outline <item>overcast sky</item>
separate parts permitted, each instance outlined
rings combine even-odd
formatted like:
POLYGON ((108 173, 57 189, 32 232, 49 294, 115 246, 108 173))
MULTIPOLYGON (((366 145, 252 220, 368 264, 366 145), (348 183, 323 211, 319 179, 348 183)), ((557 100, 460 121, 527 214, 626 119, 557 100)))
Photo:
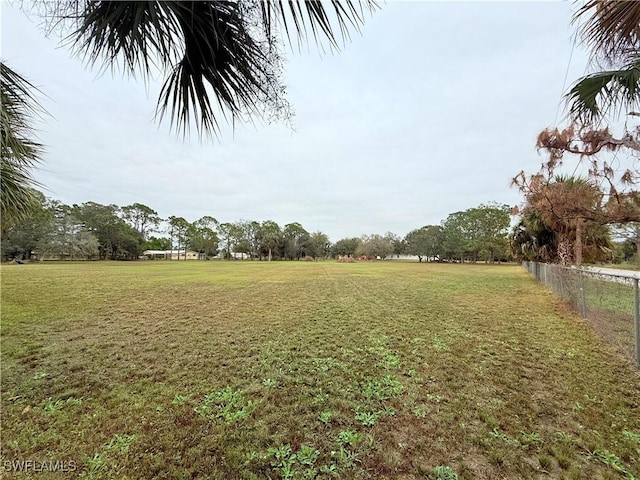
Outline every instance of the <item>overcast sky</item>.
POLYGON ((325 231, 334 242, 344 237, 391 231, 402 236, 420 226, 440 223, 448 214, 492 201, 514 205, 522 202, 519 193, 508 185, 518 171, 535 172, 543 159, 534 149, 538 131, 563 119, 562 87, 568 70, 565 92, 574 80, 585 73, 586 54, 578 44, 572 53, 574 29, 571 24, 572 2, 387 2, 368 19, 361 32, 338 54, 321 56, 313 46, 303 53, 288 53, 286 68, 287 96, 295 111, 294 126, 257 122, 224 129, 219 140, 200 142, 195 134, 185 142, 165 124, 158 125, 153 119, 160 80, 148 84, 91 70, 60 45, 57 37, 45 38, 36 16, 27 16, 14 5, 2 1, 2 59, 47 94, 40 99, 51 117, 39 125, 41 142, 47 146, 44 161, 34 176, 46 187, 45 194, 68 204, 90 201, 121 206, 139 202, 154 208, 162 217, 181 216, 192 222, 206 214, 223 221, 273 219, 282 226, 297 220, 309 231, 325 231))

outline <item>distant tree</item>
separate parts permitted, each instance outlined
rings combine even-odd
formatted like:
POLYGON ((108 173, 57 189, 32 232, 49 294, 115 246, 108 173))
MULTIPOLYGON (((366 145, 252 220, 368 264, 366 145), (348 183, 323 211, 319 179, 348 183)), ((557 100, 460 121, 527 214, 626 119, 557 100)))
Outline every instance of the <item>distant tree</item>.
POLYGON ((268 220, 261 223, 260 230, 261 246, 267 253, 268 262, 272 260, 273 250, 277 248, 282 240, 282 232, 279 226, 275 221, 268 220))
POLYGON ((442 223, 442 249, 443 259, 464 261, 465 257, 468 252, 468 238, 465 231, 465 219, 464 212, 456 212, 448 215, 446 219, 442 223))
POLYGON ((317 259, 324 259, 330 254, 331 250, 331 244, 327 235, 319 231, 310 234, 307 244, 307 254, 317 259))
POLYGON ((309 233, 304 229, 300 223, 296 222, 285 225, 282 231, 282 236, 284 244, 284 251, 285 259, 293 260, 294 259, 298 260, 305 255, 309 239, 309 233))
POLYGON ((180 251, 184 249, 184 257, 186 261, 186 251, 188 238, 187 233, 191 225, 187 220, 182 217, 171 216, 168 220, 172 242, 173 246, 177 245, 178 255, 177 254, 178 261, 180 258, 180 251))
POLYGON ((427 261, 431 258, 439 258, 441 254, 442 244, 442 227, 438 225, 428 225, 410 232, 405 237, 404 242, 406 246, 406 253, 418 256, 419 262, 421 262, 423 257, 426 257, 427 261))
POLYGON ((119 216, 120 210, 117 205, 103 205, 93 202, 87 202, 80 205, 72 205, 70 214, 75 218, 91 233, 99 240, 99 254, 101 259, 135 259, 141 254, 143 239, 139 232, 129 225, 119 216))
POLYGON ((216 255, 218 251, 219 240, 217 234, 213 228, 217 222, 213 222, 211 217, 203 217, 189 225, 185 233, 186 239, 186 246, 195 251, 204 254, 206 258, 216 255))
POLYGON ((146 205, 139 203, 134 203, 134 204, 122 207, 121 212, 125 221, 139 233, 145 241, 148 237, 149 233, 155 232, 160 224, 161 220, 156 211, 146 205))
POLYGON ((224 252, 224 259, 230 259, 232 251, 234 251, 235 230, 233 224, 228 222, 224 222, 219 224, 217 228, 218 236, 223 248, 224 252))
POLYGON ((369 235, 363 235, 360 240, 359 246, 355 253, 358 255, 364 255, 370 258, 375 258, 379 257, 383 260, 393 252, 393 240, 388 236, 384 236, 377 234, 373 234, 369 235))
POLYGON ((404 253, 406 246, 403 239, 396 234, 392 232, 386 232, 384 237, 388 239, 392 246, 392 251, 389 253, 399 255, 404 253))
POLYGON ((164 237, 157 237, 151 236, 143 243, 142 248, 143 251, 150 250, 160 250, 162 251, 171 250, 171 239, 164 237))
POLYGON ((612 226, 613 234, 617 239, 624 239, 625 254, 624 257, 625 261, 629 261, 631 258, 635 259, 636 264, 640 266, 640 222, 630 222, 625 224, 612 226), (629 245, 633 246, 634 251, 630 256, 628 252, 629 245))
POLYGON ((19 218, 15 216, 12 221, 5 222, 2 217, 2 239, 0 246, 2 253, 2 258, 6 260, 13 259, 28 260, 42 238, 48 234, 51 227, 54 211, 52 207, 52 201, 46 199, 42 192, 35 191, 31 194, 35 200, 33 207, 23 211, 19 218))
POLYGON ((493 203, 471 208, 461 212, 456 212, 449 215, 442 225, 443 253, 450 259, 459 258, 462 262, 466 258, 474 262, 481 258, 493 262, 499 252, 501 257, 505 255, 508 246, 507 237, 510 220, 510 206, 493 203))
POLYGON ((350 256, 355 257, 359 246, 361 241, 361 239, 357 237, 352 237, 350 238, 344 238, 339 240, 332 246, 331 250, 333 257, 342 256, 350 256))

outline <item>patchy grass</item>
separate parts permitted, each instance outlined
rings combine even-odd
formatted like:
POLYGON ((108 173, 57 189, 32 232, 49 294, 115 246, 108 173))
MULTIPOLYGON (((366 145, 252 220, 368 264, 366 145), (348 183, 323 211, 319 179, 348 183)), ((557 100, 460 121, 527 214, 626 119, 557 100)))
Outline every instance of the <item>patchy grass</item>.
MULTIPOLYGON (((374 478, 432 479, 555 478, 640 478, 640 373, 524 271, 516 266, 475 266, 380 262, 347 264, 327 262, 140 262, 24 265, 2 267, 2 460, 73 460, 82 478, 345 479, 374 478)), ((42 472, 37 478, 59 478, 63 474, 42 472)))

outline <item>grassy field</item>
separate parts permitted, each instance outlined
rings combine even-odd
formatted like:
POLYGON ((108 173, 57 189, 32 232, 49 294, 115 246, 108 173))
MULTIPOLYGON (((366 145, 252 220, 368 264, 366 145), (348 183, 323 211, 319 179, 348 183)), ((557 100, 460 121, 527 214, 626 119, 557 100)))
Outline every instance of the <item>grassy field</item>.
POLYGON ((74 472, 32 472, 15 477, 53 478, 184 479, 299 479, 328 478, 460 479, 537 478, 631 479, 640 477, 640 373, 519 267, 375 262, 354 264, 291 262, 141 262, 23 265, 2 266, 2 464, 5 474, 25 461, 68 468, 74 472))

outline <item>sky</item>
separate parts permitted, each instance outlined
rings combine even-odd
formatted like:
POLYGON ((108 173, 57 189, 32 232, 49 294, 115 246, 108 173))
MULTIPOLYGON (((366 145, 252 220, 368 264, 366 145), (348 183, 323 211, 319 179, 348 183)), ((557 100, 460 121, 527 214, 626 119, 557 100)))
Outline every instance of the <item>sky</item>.
POLYGON ((0 49, 2 60, 41 89, 40 101, 49 114, 37 125, 40 142, 46 146, 42 164, 33 174, 47 196, 69 204, 91 201, 122 206, 138 202, 152 207, 161 217, 180 216, 192 221, 209 214, 221 222, 274 220, 281 225, 299 221, 309 232, 322 231, 334 242, 342 238, 390 231, 401 236, 424 225, 441 223, 449 214, 490 202, 518 205, 523 199, 509 181, 520 171, 535 173, 544 159, 534 148, 539 131, 563 122, 565 111, 562 96, 575 80, 587 72, 588 58, 582 46, 574 43, 575 27, 571 25, 574 2, 405 2, 389 0, 368 18, 361 30, 338 54, 322 53, 312 44, 301 52, 288 50, 285 71, 288 99, 294 110, 293 126, 260 121, 223 127, 218 139, 200 141, 195 133, 185 140, 166 124, 154 121, 155 104, 162 83, 160 78, 146 82, 92 69, 60 43, 60 36, 45 36, 39 16, 24 13, 17 4, 1 2, 2 41, 0 49))

